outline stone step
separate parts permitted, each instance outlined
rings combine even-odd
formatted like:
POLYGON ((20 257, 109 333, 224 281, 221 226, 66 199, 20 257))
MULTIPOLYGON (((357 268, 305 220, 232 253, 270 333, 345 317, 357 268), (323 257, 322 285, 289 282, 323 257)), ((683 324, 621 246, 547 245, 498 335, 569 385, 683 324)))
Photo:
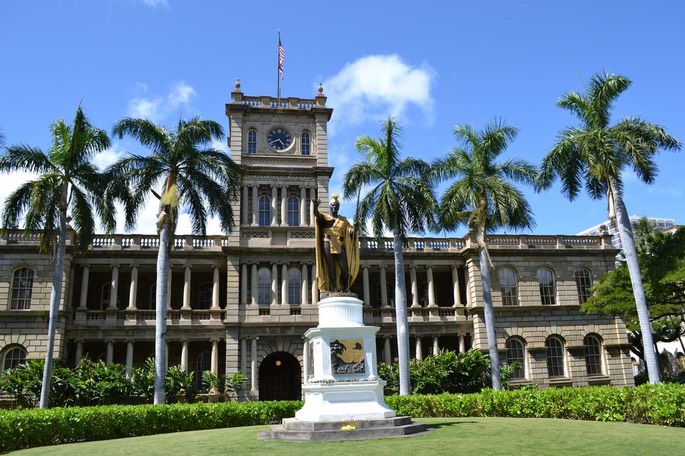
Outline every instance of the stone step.
POLYGON ((304 422, 291 418, 283 420, 283 424, 272 426, 270 431, 260 433, 257 437, 261 440, 314 441, 359 440, 406 436, 426 431, 425 425, 411 421, 409 416, 385 419, 371 420, 358 420, 327 422, 304 422))

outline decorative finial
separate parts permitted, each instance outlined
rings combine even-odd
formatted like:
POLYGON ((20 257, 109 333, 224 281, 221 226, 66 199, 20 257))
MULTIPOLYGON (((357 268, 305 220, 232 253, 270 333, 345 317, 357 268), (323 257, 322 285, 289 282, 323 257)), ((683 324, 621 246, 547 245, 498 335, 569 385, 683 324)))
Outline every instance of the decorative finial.
POLYGON ((317 88, 318 94, 319 95, 323 95, 323 87, 321 81, 318 85, 318 90, 317 88))
POLYGON ((237 78, 235 84, 235 91, 240 91, 241 86, 239 78, 237 78))

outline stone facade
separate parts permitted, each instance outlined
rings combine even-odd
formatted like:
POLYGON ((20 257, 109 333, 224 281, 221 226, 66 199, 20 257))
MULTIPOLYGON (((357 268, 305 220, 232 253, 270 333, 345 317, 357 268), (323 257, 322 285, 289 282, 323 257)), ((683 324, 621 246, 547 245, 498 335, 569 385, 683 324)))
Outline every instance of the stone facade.
MULTIPOLYGON (((219 374, 241 371, 249 378, 239 397, 243 399, 286 399, 300 397, 310 355, 303 334, 318 323, 312 200, 320 199, 322 211, 329 205, 328 182, 334 170, 328 166, 327 123, 332 114, 321 88, 314 99, 245 97, 237 84, 226 109, 229 120, 232 157, 243 169, 242 192, 232 206, 239 225, 227 236, 176 236, 172 247, 167 329, 169 364, 179 364, 189 371, 211 370, 219 374), (287 130, 291 139, 276 147, 266 139, 274 128, 287 130)), ((608 237, 493 235, 489 239, 498 342, 504 360, 512 356, 524 362, 515 383, 542 385, 633 384, 625 324, 618 318, 579 313, 585 286, 612 268, 616 252, 608 237), (521 350, 510 350, 513 339, 521 350), (515 279, 514 285, 504 279, 506 275, 515 279)), ((97 235, 87 255, 78 255, 68 243, 55 356, 71 366, 84 355, 136 367, 154 353, 154 287, 158 238, 153 235, 97 235)), ((487 352, 477 249, 468 236, 461 238, 408 238, 404 251, 412 357, 421 358, 444 348, 461 351, 473 347, 487 352)), ((0 239, 0 361, 5 363, 22 351, 28 359, 44 357, 52 270, 51 255, 38 253, 36 236, 11 231, 0 239), (29 305, 21 279, 19 269, 31 276, 29 305)), ((364 324, 380 327, 376 341, 378 360, 391 361, 396 358, 393 245, 391 239, 361 239, 361 269, 353 289, 364 303, 364 324)))

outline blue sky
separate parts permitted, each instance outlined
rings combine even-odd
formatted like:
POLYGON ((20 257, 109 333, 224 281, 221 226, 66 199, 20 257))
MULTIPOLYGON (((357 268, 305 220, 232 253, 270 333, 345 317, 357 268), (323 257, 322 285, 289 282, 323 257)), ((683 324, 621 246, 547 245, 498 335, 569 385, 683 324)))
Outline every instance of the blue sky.
MULTIPOLYGON (((51 123, 60 116, 71 122, 76 106, 81 103, 93 124, 109 131, 115 121, 128 115, 145 116, 172 127, 180 116, 198 115, 227 125, 224 108, 237 77, 246 95, 276 95, 277 32, 280 28, 286 54, 282 96, 313 97, 320 81, 334 111, 329 140, 331 163, 336 169, 330 190, 338 191, 344 171, 358 158, 353 142, 359 134, 378 136, 381 118, 395 114, 404 128, 403 152, 429 160, 444 155, 455 144, 451 128, 465 122, 481 129, 490 119, 501 118, 521 131, 503 157, 521 157, 537 164, 553 144, 558 131, 576 120, 554 104, 568 90, 582 91, 591 74, 604 70, 628 76, 634 84, 615 104, 614 119, 636 114, 663 126, 682 142, 685 138, 685 5, 675 0, 657 2, 584 0, 565 1, 413 2, 394 1, 300 2, 269 1, 239 2, 164 0, 71 0, 59 1, 5 1, 0 8, 0 127, 8 144, 22 143, 49 149, 51 123)), ((630 214, 673 218, 685 224, 683 153, 663 152, 656 158, 660 171, 655 186, 643 185, 630 173, 625 174, 625 199, 630 214)), ((573 234, 606 219, 606 201, 591 201, 584 195, 569 203, 555 187, 541 194, 525 189, 536 218, 535 234, 573 234)), ((103 166, 127 152, 143 152, 136 144, 116 141, 111 150, 96 159, 103 166)), ((9 176, 0 190, 2 200, 25 176, 9 176)), ((153 217, 141 216, 138 232, 153 233, 153 217)))

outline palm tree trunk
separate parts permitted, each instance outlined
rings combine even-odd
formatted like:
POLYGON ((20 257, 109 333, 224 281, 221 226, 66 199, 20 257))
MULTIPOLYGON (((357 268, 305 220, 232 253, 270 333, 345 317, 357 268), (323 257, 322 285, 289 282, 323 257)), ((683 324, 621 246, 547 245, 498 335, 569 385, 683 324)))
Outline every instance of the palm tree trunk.
POLYGON ((495 320, 491 289, 490 265, 485 238, 485 229, 482 225, 478 227, 477 237, 479 252, 479 259, 483 297, 484 309, 484 317, 485 321, 489 355, 491 368, 491 374, 492 388, 497 391, 501 390, 500 366, 499 355, 497 344, 495 320))
POLYGON ((155 351, 154 403, 156 405, 165 403, 165 382, 167 358, 166 335, 167 301, 168 291, 169 259, 169 248, 168 248, 170 225, 169 217, 168 216, 160 228, 159 235, 159 248, 157 262, 156 303, 155 351))
POLYGON ((650 383, 655 384, 660 383, 660 377, 658 363, 655 352, 650 316, 646 301, 641 275, 634 238, 630 221, 621 193, 619 184, 616 178, 610 176, 609 181, 610 198, 613 198, 614 207, 616 215, 617 228, 628 268, 633 290, 643 342, 644 357, 646 364, 650 383))
POLYGON ((410 379, 409 343, 407 309, 407 305, 402 248, 402 240, 399 229, 397 226, 398 221, 396 219, 396 226, 393 230, 394 242, 395 282, 395 304, 399 367, 400 395, 409 395, 411 390, 410 379))
POLYGON ((62 279, 66 246, 67 223, 66 209, 60 210, 60 228, 58 234, 58 239, 57 248, 50 300, 49 319, 47 348, 40 395, 39 408, 43 409, 48 407, 51 379, 51 375, 54 350, 54 344, 57 320, 62 291, 62 279))

